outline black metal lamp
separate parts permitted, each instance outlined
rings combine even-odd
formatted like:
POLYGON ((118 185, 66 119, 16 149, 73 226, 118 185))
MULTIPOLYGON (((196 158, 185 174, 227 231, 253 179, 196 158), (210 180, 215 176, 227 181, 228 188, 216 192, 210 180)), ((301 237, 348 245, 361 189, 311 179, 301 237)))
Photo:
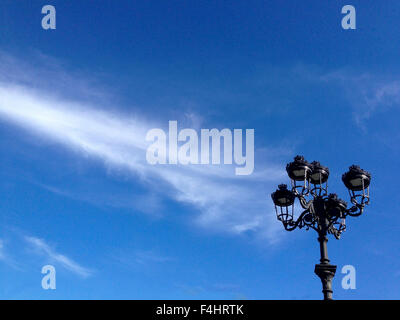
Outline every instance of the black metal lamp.
POLYGON ((349 166, 349 171, 342 175, 342 180, 346 187, 348 188, 352 203, 357 207, 364 205, 369 203, 369 187, 371 179, 371 174, 363 169, 356 165, 349 166))
POLYGON ((360 191, 365 189, 368 188, 370 183, 371 177, 370 173, 362 169, 358 166, 357 165, 353 165, 349 167, 349 171, 344 174, 343 173, 342 179, 344 183, 347 188, 353 191, 360 191))
POLYGON ((312 189, 310 191, 314 194, 319 196, 326 195, 327 195, 328 191, 328 187, 327 183, 329 176, 329 168, 322 165, 317 161, 313 161, 311 164, 312 168, 312 171, 310 175, 310 183, 314 185, 312 189))
POLYGON ((290 221, 293 221, 293 207, 295 196, 292 191, 288 190, 286 184, 281 184, 276 191, 271 194, 272 199, 275 205, 275 208, 278 220, 283 222, 285 224, 290 223, 290 221))
POLYGON ((343 218, 345 212, 347 208, 347 203, 344 201, 338 198, 339 197, 335 194, 330 194, 326 202, 326 206, 327 212, 329 217, 336 217, 343 218))
POLYGON ((309 178, 311 174, 312 170, 312 165, 305 160, 303 156, 297 156, 294 159, 294 161, 286 165, 286 170, 291 180, 293 192, 298 193, 298 188, 302 188, 300 193, 305 195, 308 191, 309 178), (298 182, 302 182, 303 183, 298 185, 298 182))
POLYGON ((321 257, 320 263, 315 266, 315 273, 320 277, 323 288, 324 300, 332 300, 332 280, 336 271, 336 266, 330 264, 327 249, 328 234, 333 234, 337 240, 346 229, 346 216, 357 216, 362 215, 365 205, 369 204, 369 187, 371 180, 371 174, 357 166, 351 166, 349 170, 342 177, 343 182, 348 189, 353 206, 347 209, 347 203, 339 198, 336 194, 328 194, 327 189, 327 183, 329 176, 329 169, 315 161, 310 164, 301 156, 296 156, 293 162, 289 163, 286 167, 287 172, 291 180, 292 185, 292 189, 288 190, 287 185, 279 185, 279 187, 275 192, 271 194, 275 207, 278 220, 282 222, 284 227, 288 231, 292 231, 298 228, 313 229, 317 231, 321 257), (295 198, 297 197, 304 211, 295 220, 293 215, 295 198), (301 193, 297 190, 301 187, 301 193), (302 182, 299 186, 297 182, 302 182))

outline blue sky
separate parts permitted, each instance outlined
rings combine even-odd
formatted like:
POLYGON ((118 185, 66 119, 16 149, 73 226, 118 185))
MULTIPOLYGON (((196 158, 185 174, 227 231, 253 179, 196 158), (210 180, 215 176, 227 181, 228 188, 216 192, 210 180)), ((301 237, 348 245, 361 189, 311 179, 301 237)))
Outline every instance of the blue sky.
POLYGON ((275 217, 270 196, 280 182, 289 183, 283 168, 298 153, 310 160, 317 160, 330 168, 329 190, 348 200, 341 176, 352 163, 358 164, 372 173, 371 203, 363 216, 348 219, 348 228, 340 241, 330 239, 328 245, 331 262, 339 266, 333 285, 336 299, 400 299, 399 215, 398 188, 400 97, 399 29, 400 3, 396 1, 328 1, 137 1, 32 1, 1 1, 0 56, 0 299, 321 299, 321 283, 312 270, 319 259, 317 236, 313 231, 285 232, 275 217), (255 129, 255 169, 251 176, 235 176, 233 166, 152 166, 146 163, 146 132, 153 128, 168 128, 168 120, 177 120, 179 128, 255 129), (48 3, 57 9, 57 30, 41 29, 41 7, 48 3), (341 29, 341 7, 351 3, 357 11, 357 30, 341 29), (357 290, 341 289, 341 266, 352 264, 357 271, 357 290), (55 265, 57 273, 57 290, 43 290, 41 268, 47 264, 55 265))

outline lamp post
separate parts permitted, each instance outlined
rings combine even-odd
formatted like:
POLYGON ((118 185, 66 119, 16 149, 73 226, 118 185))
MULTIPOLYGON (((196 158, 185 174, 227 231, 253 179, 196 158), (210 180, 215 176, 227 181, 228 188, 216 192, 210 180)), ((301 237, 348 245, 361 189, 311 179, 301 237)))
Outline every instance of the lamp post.
POLYGON ((332 280, 336 271, 336 266, 330 264, 327 250, 328 234, 333 234, 337 240, 346 228, 346 216, 358 216, 362 214, 365 206, 369 204, 369 187, 371 179, 371 174, 354 165, 342 176, 342 180, 349 192, 350 200, 352 205, 349 209, 346 202, 338 198, 336 194, 328 194, 328 187, 329 169, 323 166, 318 162, 309 163, 301 156, 296 156, 293 162, 289 163, 286 168, 288 174, 291 181, 291 189, 288 189, 286 184, 279 185, 277 190, 271 194, 272 199, 275 205, 277 219, 283 223, 284 228, 288 231, 304 228, 308 230, 311 228, 317 231, 320 248, 320 263, 315 265, 315 272, 321 280, 323 289, 324 300, 332 300, 332 280), (299 201, 301 206, 304 210, 296 220, 294 217, 294 204, 296 197, 299 201))

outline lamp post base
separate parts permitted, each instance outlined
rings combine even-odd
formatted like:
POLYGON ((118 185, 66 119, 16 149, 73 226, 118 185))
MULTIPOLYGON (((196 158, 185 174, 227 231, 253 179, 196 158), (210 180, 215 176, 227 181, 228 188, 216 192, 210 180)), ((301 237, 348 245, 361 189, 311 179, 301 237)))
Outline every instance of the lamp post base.
POLYGON ((333 294, 332 285, 332 280, 336 272, 337 265, 323 264, 317 264, 316 263, 314 272, 316 273, 321 280, 323 288, 324 300, 332 300, 332 292, 333 294))

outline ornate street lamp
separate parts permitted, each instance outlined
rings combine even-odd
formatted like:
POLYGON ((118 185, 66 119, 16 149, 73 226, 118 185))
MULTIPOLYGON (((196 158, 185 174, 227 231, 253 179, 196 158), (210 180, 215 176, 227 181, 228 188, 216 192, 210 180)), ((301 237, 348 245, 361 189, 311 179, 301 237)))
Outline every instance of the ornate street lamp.
POLYGON ((349 209, 346 202, 338 198, 336 194, 328 194, 328 188, 327 183, 329 176, 329 169, 323 166, 318 162, 309 163, 301 156, 296 156, 293 161, 287 165, 286 169, 291 181, 292 187, 290 191, 285 184, 279 185, 278 189, 270 195, 274 203, 278 220, 282 222, 284 227, 288 231, 292 231, 298 228, 300 229, 304 227, 308 230, 311 228, 318 232, 318 239, 320 246, 320 263, 315 265, 315 272, 321 280, 323 288, 324 300, 332 300, 332 280, 336 271, 336 266, 330 264, 327 251, 328 234, 333 234, 337 240, 346 228, 346 216, 358 216, 362 214, 365 206, 369 204, 369 187, 371 179, 371 174, 354 165, 342 176, 342 181, 348 189, 352 206, 349 209), (297 197, 301 205, 304 210, 296 220, 294 217, 294 202, 297 197))

